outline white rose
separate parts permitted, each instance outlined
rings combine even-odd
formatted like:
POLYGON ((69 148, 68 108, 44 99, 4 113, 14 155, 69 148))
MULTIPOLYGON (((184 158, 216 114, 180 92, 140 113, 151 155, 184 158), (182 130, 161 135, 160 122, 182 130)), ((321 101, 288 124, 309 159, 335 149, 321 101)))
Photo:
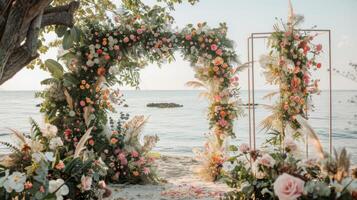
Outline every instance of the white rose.
POLYGON ((64 184, 64 180, 62 179, 56 179, 58 180, 53 180, 49 181, 49 193, 54 193, 56 191, 55 195, 57 200, 63 200, 63 196, 67 195, 69 192, 69 190, 68 186, 64 184))
POLYGON ((60 137, 56 137, 54 138, 53 138, 50 140, 49 147, 51 150, 55 150, 59 147, 63 146, 63 142, 61 138, 60 137))
POLYGON ((56 136, 58 131, 57 127, 53 125, 49 124, 45 124, 45 128, 41 130, 42 132, 42 136, 48 138, 52 138, 56 136))

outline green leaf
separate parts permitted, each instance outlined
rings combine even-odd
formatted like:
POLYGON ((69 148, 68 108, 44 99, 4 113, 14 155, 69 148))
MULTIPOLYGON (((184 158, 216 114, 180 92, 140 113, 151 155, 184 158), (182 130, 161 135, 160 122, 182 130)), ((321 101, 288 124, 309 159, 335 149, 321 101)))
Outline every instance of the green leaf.
POLYGON ((80 40, 80 30, 78 28, 74 27, 73 27, 70 32, 72 40, 75 42, 81 41, 80 40))
POLYGON ((41 85, 49 85, 53 83, 57 83, 59 81, 57 79, 53 78, 49 78, 47 79, 46 79, 42 81, 41 80, 41 85))
POLYGON ((67 30, 67 27, 66 26, 58 25, 60 26, 56 26, 55 29, 55 33, 56 33, 58 37, 63 37, 67 30))
POLYGON ((63 79, 63 84, 65 87, 69 87, 77 85, 79 83, 79 79, 78 81, 75 76, 71 73, 66 73, 63 75, 64 81, 63 79))
POLYGON ((62 78, 64 70, 61 64, 56 61, 52 59, 49 59, 45 61, 45 65, 48 70, 54 78, 58 79, 62 78))
POLYGON ((238 151, 238 148, 234 145, 230 145, 229 147, 229 151, 238 151))
POLYGON ((70 30, 67 30, 64 36, 62 45, 64 50, 70 49, 73 45, 73 39, 71 35, 72 35, 70 30))

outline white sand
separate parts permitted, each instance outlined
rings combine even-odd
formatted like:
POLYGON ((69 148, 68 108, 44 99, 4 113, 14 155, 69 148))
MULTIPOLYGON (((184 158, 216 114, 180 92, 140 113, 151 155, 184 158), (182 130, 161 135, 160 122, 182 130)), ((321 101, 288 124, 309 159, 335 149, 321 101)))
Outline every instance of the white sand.
POLYGON ((116 200, 176 200, 180 199, 184 200, 203 199, 211 200, 212 199, 218 199, 219 196, 230 189, 222 182, 215 183, 202 181, 193 172, 193 170, 199 163, 190 157, 176 156, 161 156, 161 158, 157 160, 158 171, 159 176, 167 181, 167 183, 162 183, 158 185, 113 185, 111 186, 113 193, 111 199, 116 200))

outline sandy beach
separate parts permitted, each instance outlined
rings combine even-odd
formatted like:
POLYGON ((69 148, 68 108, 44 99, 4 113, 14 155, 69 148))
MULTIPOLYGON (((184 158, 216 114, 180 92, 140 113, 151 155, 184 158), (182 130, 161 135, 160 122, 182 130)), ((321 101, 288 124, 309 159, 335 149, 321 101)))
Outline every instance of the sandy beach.
POLYGON ((160 178, 164 179, 163 183, 156 185, 110 185, 113 190, 112 200, 144 200, 148 199, 153 200, 184 200, 205 199, 209 200, 218 199, 222 194, 230 189, 222 182, 213 183, 200 180, 198 176, 193 173, 194 169, 198 166, 198 162, 193 157, 175 156, 168 156, 162 155, 157 161, 158 173, 160 178))

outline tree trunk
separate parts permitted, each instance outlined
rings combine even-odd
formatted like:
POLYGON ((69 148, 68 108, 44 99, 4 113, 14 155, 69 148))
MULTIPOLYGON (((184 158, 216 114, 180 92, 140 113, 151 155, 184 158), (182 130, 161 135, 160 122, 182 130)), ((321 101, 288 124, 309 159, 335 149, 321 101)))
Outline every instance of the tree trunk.
POLYGON ((53 7, 49 6, 52 0, 0 0, 0 85, 1 85, 12 77, 33 60, 38 57, 37 48, 39 34, 40 30, 46 26, 55 25, 73 26, 73 13, 79 7, 79 2, 74 1, 65 6, 53 7))

